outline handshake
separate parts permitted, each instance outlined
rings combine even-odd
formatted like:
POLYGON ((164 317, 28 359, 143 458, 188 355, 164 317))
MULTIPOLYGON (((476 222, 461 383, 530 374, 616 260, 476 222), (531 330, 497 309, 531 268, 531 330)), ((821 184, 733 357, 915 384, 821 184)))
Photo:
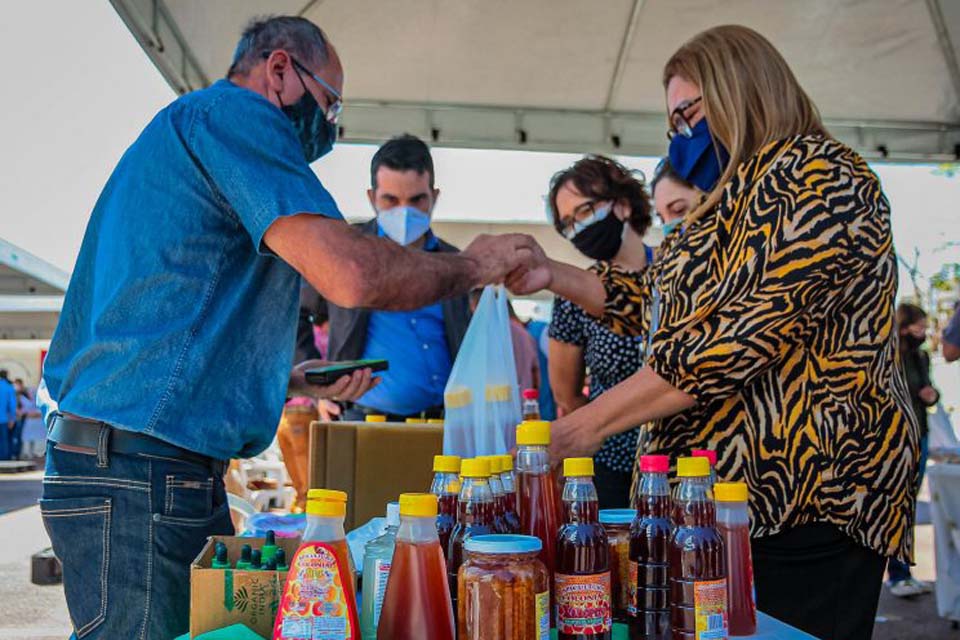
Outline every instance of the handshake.
POLYGON ((492 235, 483 234, 477 237, 460 255, 473 263, 473 286, 481 286, 491 284, 505 284, 512 294, 519 295, 528 295, 550 287, 553 277, 551 260, 546 256, 542 248, 533 237, 525 234, 514 234, 492 235))

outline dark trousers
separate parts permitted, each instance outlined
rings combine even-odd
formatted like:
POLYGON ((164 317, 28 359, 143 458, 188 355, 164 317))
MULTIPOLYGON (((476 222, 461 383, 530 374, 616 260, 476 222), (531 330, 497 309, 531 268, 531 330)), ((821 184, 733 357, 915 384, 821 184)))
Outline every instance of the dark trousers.
POLYGON ((630 508, 630 491, 632 479, 632 473, 613 470, 600 463, 594 463, 595 471, 594 482, 598 495, 600 509, 630 508))
POLYGON ((10 458, 14 460, 18 460, 22 452, 22 436, 25 420, 24 416, 18 419, 17 419, 13 429, 8 431, 8 453, 10 458))
POLYGON ((753 539, 751 543, 757 603, 758 609, 784 622, 824 640, 869 640, 872 634, 886 559, 878 553, 859 545, 833 525, 818 523, 798 527, 774 536, 753 539))

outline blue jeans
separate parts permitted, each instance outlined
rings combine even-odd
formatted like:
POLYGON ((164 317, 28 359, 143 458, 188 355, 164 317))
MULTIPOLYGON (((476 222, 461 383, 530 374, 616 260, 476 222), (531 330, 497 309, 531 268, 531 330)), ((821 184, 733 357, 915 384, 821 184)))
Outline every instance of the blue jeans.
MULTIPOLYGON (((896 582, 912 578, 910 565, 899 560, 891 556, 888 561, 887 569, 889 581, 896 582)), ((925 470, 928 456, 928 436, 924 435, 921 439, 921 448, 919 464, 919 472, 917 488, 917 492, 919 492, 925 474, 925 470)))
POLYGON ((58 558, 62 561, 65 596, 77 639, 169 640, 189 630, 190 564, 211 534, 232 535, 233 531, 222 478, 222 463, 201 464, 146 454, 124 455, 109 452, 104 441, 96 452, 82 453, 62 449, 48 441, 41 507, 44 523, 58 558))

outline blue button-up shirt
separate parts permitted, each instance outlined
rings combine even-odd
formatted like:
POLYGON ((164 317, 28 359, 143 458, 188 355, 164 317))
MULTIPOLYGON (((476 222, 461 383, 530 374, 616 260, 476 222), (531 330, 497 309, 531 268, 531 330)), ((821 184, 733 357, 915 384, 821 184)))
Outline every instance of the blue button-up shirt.
POLYGON ((0 434, 6 437, 6 428, 9 422, 16 419, 17 400, 14 385, 7 380, 0 378, 0 428, 4 429, 0 434))
MULTIPOLYGON (((447 341, 441 303, 410 311, 375 311, 370 313, 363 359, 389 359, 389 370, 381 374, 382 382, 358 400, 359 404, 387 413, 404 416, 417 414, 427 408, 443 405, 443 391, 452 367, 452 360, 447 341)), ((434 252, 439 244, 437 240, 429 230, 423 249, 434 252)), ((378 235, 385 235, 378 226, 378 235)))
POLYGON ((280 110, 258 94, 224 80, 180 98, 159 113, 125 153, 104 188, 91 216, 44 368, 44 382, 50 399, 46 407, 106 422, 123 429, 145 433, 190 450, 221 459, 257 454, 271 443, 282 410, 295 343, 299 275, 262 245, 264 231, 279 217, 307 212, 340 219, 336 204, 305 161, 293 126, 280 110))

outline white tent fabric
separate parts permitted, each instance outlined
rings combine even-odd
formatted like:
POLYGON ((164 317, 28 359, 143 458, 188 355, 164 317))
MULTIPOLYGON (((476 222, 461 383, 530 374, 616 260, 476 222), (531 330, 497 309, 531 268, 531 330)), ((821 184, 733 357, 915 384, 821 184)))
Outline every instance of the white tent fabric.
POLYGON ((19 339, 43 339, 51 337, 56 326, 69 278, 68 274, 39 258, 0 238, 0 340, 19 339))
POLYGON ((170 85, 180 93, 204 86, 224 75, 243 25, 253 16, 282 13, 303 15, 324 28, 345 62, 347 104, 342 123, 342 137, 349 141, 377 142, 405 130, 444 146, 605 152, 626 155, 661 155, 666 147, 663 95, 660 76, 664 62, 682 42, 705 28, 735 22, 758 29, 779 48, 819 107, 833 133, 859 149, 868 159, 954 161, 960 149, 960 76, 955 43, 960 43, 960 3, 940 0, 632 0, 390 0, 110 0, 170 85))

